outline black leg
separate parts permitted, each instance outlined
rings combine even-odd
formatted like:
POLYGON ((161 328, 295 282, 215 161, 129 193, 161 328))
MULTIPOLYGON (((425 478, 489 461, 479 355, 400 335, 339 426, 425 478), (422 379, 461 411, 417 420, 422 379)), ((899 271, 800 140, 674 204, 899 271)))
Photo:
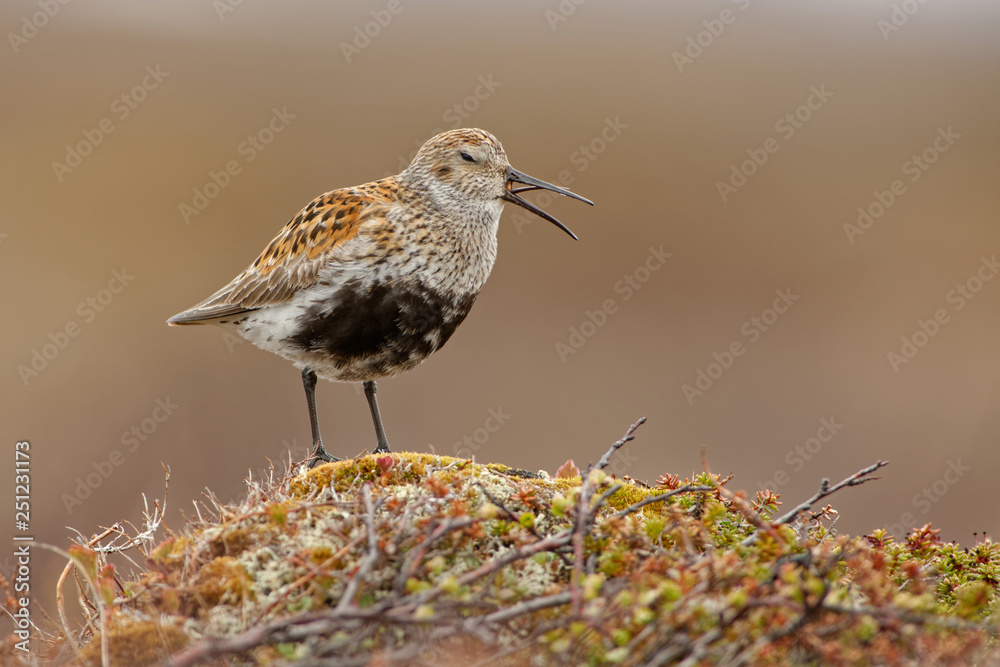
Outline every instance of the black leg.
POLYGON ((369 404, 376 432, 377 440, 377 446, 373 453, 383 453, 392 452, 386 437, 379 410, 376 396, 377 386, 375 381, 367 381, 363 383, 365 394, 369 404))
POLYGON ((315 388, 317 381, 317 376, 310 368, 305 367, 302 372, 302 378, 307 400, 314 449, 310 467, 314 467, 321 462, 338 461, 342 459, 331 456, 324 448, 320 434, 315 399, 315 388))

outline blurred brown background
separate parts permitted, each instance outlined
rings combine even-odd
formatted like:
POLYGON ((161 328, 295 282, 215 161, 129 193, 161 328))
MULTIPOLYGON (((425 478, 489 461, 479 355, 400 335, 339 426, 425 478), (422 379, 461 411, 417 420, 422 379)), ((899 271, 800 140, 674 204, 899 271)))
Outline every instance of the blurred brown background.
MULTIPOLYGON (((843 531, 935 523, 946 539, 974 542, 973 532, 1000 530, 993 488, 1000 464, 1000 284, 990 260, 999 252, 1000 5, 970 1, 619 3, 268 2, 56 3, 15 0, 3 3, 0 265, 4 287, 3 438, 11 471, 15 441, 30 439, 35 538, 66 547, 70 526, 88 534, 117 520, 141 518, 141 496, 163 498, 162 462, 172 469, 168 521, 174 527, 206 486, 225 499, 240 495, 245 475, 292 451, 304 457, 310 435, 299 374, 290 364, 209 328, 171 329, 163 321, 223 285, 247 265, 290 217, 319 193, 396 173, 425 139, 450 126, 480 126, 497 134, 516 168, 571 187, 598 202, 594 209, 566 200, 546 205, 581 236, 575 243, 552 226, 508 208, 501 226, 500 259, 478 305, 450 343, 416 372, 381 383, 379 399, 394 448, 427 450, 552 471, 569 458, 593 462, 640 415, 650 419, 613 468, 641 479, 700 470, 702 448, 715 472, 736 472, 733 488, 773 487, 790 506, 811 494, 825 475, 836 480, 880 458, 892 460, 881 481, 836 496, 843 531), (860 206, 874 216, 856 229, 860 206)), ((330 451, 350 455, 375 443, 364 398, 353 386, 323 384, 318 393, 321 424, 330 451)), ((36 550, 34 585, 45 603, 54 585, 55 558, 36 550)), ((2 536, 13 528, 13 507, 5 506, 2 536)), ((5 499, 13 496, 10 473, 0 483, 5 499)))

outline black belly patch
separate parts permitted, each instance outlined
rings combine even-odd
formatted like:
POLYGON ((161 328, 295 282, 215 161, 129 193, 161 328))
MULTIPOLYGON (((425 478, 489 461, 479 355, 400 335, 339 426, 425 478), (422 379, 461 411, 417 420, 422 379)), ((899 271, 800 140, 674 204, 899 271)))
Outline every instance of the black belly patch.
POLYGON ((344 284, 331 299, 338 304, 330 311, 328 304, 318 304, 307 309, 299 318, 301 330, 288 341, 304 350, 329 355, 334 363, 346 365, 359 360, 370 359, 388 371, 394 366, 422 359, 440 348, 464 319, 475 300, 475 295, 458 298, 446 297, 418 287, 377 284, 366 287, 356 280, 344 284))

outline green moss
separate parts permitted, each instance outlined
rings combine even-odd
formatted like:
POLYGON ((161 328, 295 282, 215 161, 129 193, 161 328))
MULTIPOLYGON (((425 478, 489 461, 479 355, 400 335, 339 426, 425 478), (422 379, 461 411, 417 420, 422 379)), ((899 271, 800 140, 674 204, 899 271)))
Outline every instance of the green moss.
POLYGON ((240 526, 223 527, 223 529, 211 543, 211 554, 218 556, 238 556, 253 545, 257 543, 258 531, 248 527, 240 526))
MULTIPOLYGON (((116 621, 112 622, 108 631, 108 640, 110 664, 114 666, 144 667, 161 664, 173 653, 187 645, 191 641, 181 629, 171 624, 151 621, 134 621, 119 616, 116 621)), ((101 638, 98 634, 89 644, 84 647, 79 656, 81 663, 97 667, 102 664, 101 651, 101 638)))
MULTIPOLYGON (((381 602, 407 600, 373 620, 326 627, 321 635, 291 642, 283 635, 234 659, 247 663, 318 660, 317 646, 360 664, 426 639, 437 624, 465 623, 548 596, 567 596, 568 602, 521 615, 468 641, 478 653, 464 662, 499 660, 492 664, 641 665, 669 645, 677 647, 677 662, 690 656, 683 648, 701 642, 703 664, 719 664, 746 650, 750 664, 897 664, 905 658, 916 664, 971 664, 992 650, 990 631, 974 623, 997 620, 1000 546, 986 541, 968 550, 941 542, 929 525, 897 542, 880 530, 864 538, 833 534, 819 517, 794 525, 770 526, 749 543, 744 541, 779 508, 777 496, 763 491, 750 503, 723 489, 729 479, 703 473, 689 482, 710 487, 711 491, 687 491, 620 517, 619 513, 651 497, 689 483, 672 475, 661 477, 657 488, 592 472, 588 482, 589 502, 621 484, 583 525, 579 521, 582 478, 540 478, 511 467, 427 454, 396 453, 328 464, 259 489, 246 503, 222 508, 223 521, 200 523, 150 550, 149 569, 137 582, 123 582, 131 596, 118 601, 108 635, 123 664, 152 664, 185 642, 250 633, 263 624, 332 610, 378 610, 381 602), (530 554, 482 577, 465 579, 469 573, 523 551, 530 554), (350 581, 352 597, 341 606, 350 581)), ((453 638, 412 652, 433 665, 435 650, 463 651, 453 638)), ((84 661, 93 659, 97 638, 90 638, 84 661)))
POLYGON ((213 607, 221 603, 232 605, 238 605, 245 600, 252 600, 254 596, 251 579, 244 567, 233 557, 226 556, 214 559, 200 568, 193 582, 192 590, 199 604, 203 607, 213 607))
POLYGON ((309 471, 294 480, 290 488, 290 494, 292 498, 304 499, 329 486, 339 493, 343 493, 365 482, 370 482, 381 487, 403 484, 410 484, 424 477, 429 467, 459 469, 464 468, 470 462, 452 457, 407 452, 382 455, 370 455, 359 458, 325 464, 309 471))

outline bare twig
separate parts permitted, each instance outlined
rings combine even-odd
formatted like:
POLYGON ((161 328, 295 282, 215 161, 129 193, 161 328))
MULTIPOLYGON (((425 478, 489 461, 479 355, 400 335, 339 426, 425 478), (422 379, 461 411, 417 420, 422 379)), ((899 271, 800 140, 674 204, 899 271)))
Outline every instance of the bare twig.
MULTIPOLYGON (((609 574, 592 609, 584 602, 585 576, 595 570, 605 538, 613 546, 619 534, 626 538, 629 558, 649 562, 654 576, 668 563, 693 584, 668 608, 659 598, 647 605, 666 622, 649 625, 628 639, 629 660, 639 664, 742 664, 753 657, 755 632, 733 624, 760 604, 780 608, 781 615, 767 616, 791 642, 816 625, 854 621, 868 609, 827 605, 827 591, 841 584, 827 575, 846 558, 841 548, 818 577, 826 584, 821 595, 804 588, 798 603, 784 595, 762 598, 767 586, 777 592, 776 577, 743 603, 719 606, 717 628, 684 621, 709 596, 738 583, 711 543, 712 530, 673 496, 711 503, 719 497, 741 534, 778 536, 778 527, 808 517, 823 498, 843 488, 866 483, 885 462, 880 461, 833 486, 826 479, 814 497, 770 523, 744 497, 721 488, 729 480, 706 475, 674 489, 676 478, 620 511, 608 504, 624 496, 623 484, 594 471, 604 469, 645 420, 641 418, 584 473, 567 512, 539 510, 535 526, 525 520, 537 507, 529 489, 487 488, 472 476, 418 480, 417 502, 399 501, 389 488, 386 494, 359 469, 348 502, 328 502, 307 502, 288 491, 287 479, 275 480, 272 472, 248 481, 248 497, 239 504, 222 505, 210 494, 205 505, 240 531, 266 517, 275 501, 289 504, 288 514, 326 505, 338 508, 302 524, 318 529, 333 527, 329 549, 301 548, 287 551, 288 582, 255 621, 242 623, 241 632, 222 638, 205 634, 170 657, 169 667, 188 667, 220 661, 251 662, 274 653, 268 646, 299 643, 303 660, 332 667, 361 666, 376 660, 439 665, 456 642, 480 642, 490 661, 507 654, 521 660, 532 647, 541 648, 540 659, 551 654, 538 640, 585 613, 589 631, 601 635, 605 621, 636 606, 629 577, 609 574), (625 519, 656 503, 678 532, 677 538, 688 550, 667 550, 656 536, 625 519), (343 591, 323 610, 293 612, 297 605, 286 601, 312 586, 318 576, 338 582, 343 591), (529 560, 541 554, 538 563, 559 583, 521 597, 509 596, 511 581, 538 568, 529 560), (430 558, 457 566, 442 572, 427 565, 430 558), (500 511, 476 513, 477 504, 489 501, 500 511), (282 603, 286 608, 272 619, 267 616, 282 603), (279 491, 260 482, 285 485, 279 491), (476 544, 474 553, 464 551, 470 542, 476 544)), ((793 555, 777 554, 776 569, 792 564, 812 573, 831 545, 827 542, 793 555)), ((191 557, 214 547, 217 531, 187 548, 184 571, 201 566, 205 558, 191 557)), ((127 535, 115 535, 111 546, 145 548, 127 535)), ((875 617, 889 625, 904 623, 900 617, 884 614, 875 617)), ((474 648, 466 664, 485 656, 474 648)), ((580 647, 571 645, 572 659, 579 658, 580 647)), ((146 526, 163 513, 151 511, 146 526)), ((567 487, 561 484, 551 489, 553 496, 567 487)), ((729 546, 730 528, 721 535, 729 546)))
POLYGON ((339 620, 360 619, 371 619, 383 613, 385 609, 379 604, 363 609, 351 608, 343 612, 334 609, 326 612, 302 614, 283 618, 252 628, 242 633, 223 638, 214 638, 195 643, 176 653, 165 663, 165 667, 186 667, 204 663, 214 656, 225 654, 240 654, 262 645, 294 641, 327 633, 336 627, 339 620))
POLYGON ((996 638, 1000 632, 995 622, 988 621, 977 621, 926 613, 913 613, 902 609, 878 608, 863 605, 853 606, 824 602, 821 607, 826 610, 848 615, 854 615, 867 616, 878 619, 884 619, 889 618, 906 623, 918 625, 927 625, 951 629, 982 631, 996 638))
MULTIPOLYGON (((521 515, 506 506, 503 501, 493 495, 485 486, 480 483, 476 483, 476 486, 485 497, 489 500, 491 504, 497 507, 513 521, 520 524, 521 520, 521 515)), ((538 540, 544 539, 544 536, 539 533, 534 525, 528 525, 527 530, 538 540)))
POLYGON ((809 510, 815 503, 845 487, 856 486, 874 480, 880 479, 880 477, 869 477, 870 474, 887 465, 888 461, 880 460, 870 466, 862 469, 832 487, 829 486, 829 478, 824 478, 821 483, 820 488, 814 496, 797 506, 775 521, 779 525, 789 524, 799 513, 809 510))
MULTIPOLYGON (((771 523, 775 526, 785 525, 791 522, 801 513, 809 510, 815 504, 825 497, 829 496, 843 488, 859 485, 871 481, 881 479, 877 477, 870 477, 870 474, 887 465, 889 461, 879 460, 877 462, 856 472, 835 485, 831 487, 828 478, 824 478, 821 482, 819 490, 812 497, 796 506, 784 515, 771 523)), ((758 530, 741 542, 745 546, 751 546, 759 534, 758 530)))
POLYGON ((343 611, 353 604, 353 598, 363 578, 379 558, 378 539, 374 523, 374 506, 372 501, 370 484, 365 483, 361 490, 363 502, 365 506, 365 515, 364 519, 368 535, 368 551, 358 568, 347 584, 340 600, 336 607, 336 611, 343 611))
POLYGON ((68 618, 65 609, 65 605, 63 591, 63 586, 67 577, 74 566, 71 559, 67 564, 60 576, 57 583, 56 592, 57 607, 65 638, 67 639, 74 650, 78 652, 81 648, 80 644, 77 640, 75 634, 70 630, 68 618))
POLYGON ((319 572, 325 567, 342 557, 361 541, 367 537, 366 535, 358 535, 351 539, 347 544, 316 567, 312 567, 306 574, 284 587, 282 591, 277 595, 275 600, 272 602, 257 616, 256 623, 260 623, 264 619, 275 609, 286 600, 289 595, 295 590, 316 578, 319 572))
POLYGON ((465 517, 456 519, 449 518, 436 525, 427 538, 423 540, 416 549, 411 550, 398 572, 394 582, 394 592, 401 594, 405 587, 406 581, 415 574, 417 568, 430 547, 446 536, 453 530, 466 527, 477 523, 481 519, 470 517, 465 517))
POLYGON ((567 604, 571 602, 571 595, 568 593, 558 593, 552 595, 540 597, 525 601, 512 606, 492 613, 484 617, 483 621, 490 624, 501 623, 506 621, 538 610, 567 604))
POLYGON ((570 591, 573 609, 573 614, 579 616, 582 612, 583 603, 581 585, 583 574, 584 544, 584 538, 589 522, 590 478, 591 469, 589 468, 582 476, 578 507, 574 521, 571 540, 573 549, 573 568, 570 577, 570 591))
POLYGON ((622 439, 615 442, 611 446, 598 462, 594 469, 601 470, 608 466, 612 455, 626 443, 634 439, 634 434, 638 427, 644 424, 647 418, 642 417, 629 427, 622 439))
MULTIPOLYGON (((537 542, 526 545, 510 553, 492 560, 473 570, 464 573, 458 577, 456 583, 460 586, 466 586, 481 578, 495 573, 512 563, 530 558, 536 554, 555 550, 570 544, 572 540, 573 529, 566 529, 537 542)), ((406 604, 398 608, 400 614, 409 613, 415 606, 428 603, 441 595, 445 591, 441 584, 433 588, 411 596, 406 600, 406 604)))

